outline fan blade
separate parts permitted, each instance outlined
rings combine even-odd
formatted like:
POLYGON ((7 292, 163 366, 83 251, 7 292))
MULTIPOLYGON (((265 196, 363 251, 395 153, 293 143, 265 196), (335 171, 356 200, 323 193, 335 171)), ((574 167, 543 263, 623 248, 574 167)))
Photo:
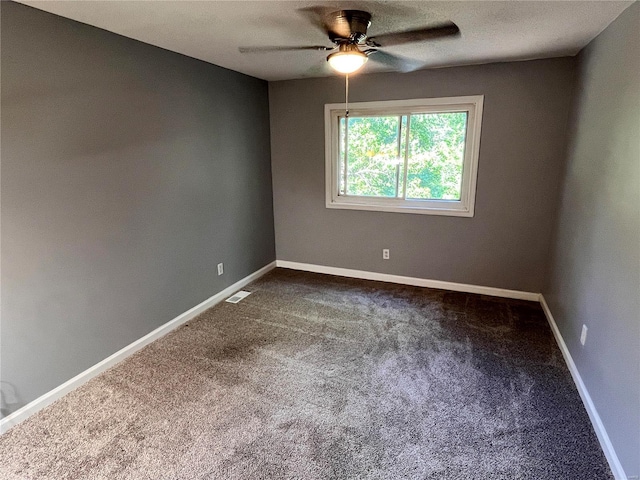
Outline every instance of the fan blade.
POLYGON ((329 67, 328 62, 324 61, 324 62, 317 63, 306 71, 303 75, 304 78, 324 77, 329 76, 335 75, 335 71, 334 71, 329 67))
POLYGON ((388 53, 380 50, 373 50, 368 54, 372 60, 385 66, 390 68, 395 71, 405 72, 410 72, 416 70, 423 65, 419 62, 388 53))
POLYGON ((333 7, 323 6, 313 6, 304 8, 297 10, 313 25, 324 32, 332 42, 347 40, 357 43, 366 38, 367 29, 371 21, 371 13, 360 10, 337 10, 333 7))
POLYGON ((367 45, 378 47, 385 47, 399 45, 409 43, 435 39, 459 35, 460 31, 458 26, 451 22, 433 27, 384 34, 372 37, 367 40, 367 45))
POLYGON ((337 47, 317 46, 263 46, 259 47, 239 47, 239 53, 256 53, 267 52, 290 51, 303 51, 307 50, 324 51, 328 51, 333 50, 337 47))
POLYGON ((336 9, 331 7, 317 6, 312 6, 299 9, 298 8, 298 12, 307 19, 309 23, 321 31, 326 35, 330 34, 329 33, 329 26, 326 20, 329 14, 336 9))

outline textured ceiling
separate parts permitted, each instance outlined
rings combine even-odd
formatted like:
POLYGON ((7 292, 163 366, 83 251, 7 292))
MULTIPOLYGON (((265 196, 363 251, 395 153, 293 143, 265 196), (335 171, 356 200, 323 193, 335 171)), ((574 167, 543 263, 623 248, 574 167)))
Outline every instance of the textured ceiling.
MULTIPOLYGON (((349 8, 366 10, 374 14, 369 36, 378 34, 427 26, 451 19, 460 27, 461 37, 387 48, 389 53, 414 60, 414 68, 423 68, 574 55, 607 26, 633 2, 627 1, 427 1, 355 1, 351 2, 297 1, 62 1, 21 1, 28 5, 253 76, 268 80, 274 80, 331 75, 325 63, 326 52, 309 51, 240 54, 237 48, 241 46, 274 45, 278 46, 330 44, 323 32, 310 21, 309 8, 345 9, 349 8)), ((389 70, 385 66, 370 60, 362 73, 389 70)))

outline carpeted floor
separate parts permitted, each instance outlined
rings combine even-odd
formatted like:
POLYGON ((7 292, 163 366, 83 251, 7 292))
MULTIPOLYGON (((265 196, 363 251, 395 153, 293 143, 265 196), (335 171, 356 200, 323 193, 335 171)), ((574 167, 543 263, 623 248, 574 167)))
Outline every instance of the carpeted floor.
POLYGON ((595 480, 612 478, 586 413, 540 307, 536 303, 357 280, 277 269, 244 289, 254 292, 238 304, 222 303, 99 376, 0 437, 0 478, 5 479, 465 479, 595 480))

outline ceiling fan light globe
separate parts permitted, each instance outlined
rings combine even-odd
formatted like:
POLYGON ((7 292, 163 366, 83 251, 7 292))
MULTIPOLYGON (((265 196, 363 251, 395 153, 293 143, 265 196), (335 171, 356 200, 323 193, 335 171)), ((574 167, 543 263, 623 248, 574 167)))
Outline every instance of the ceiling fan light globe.
POLYGON ((332 54, 327 57, 327 60, 330 66, 339 73, 348 74, 356 72, 367 62, 368 58, 364 53, 356 51, 341 51, 332 54))

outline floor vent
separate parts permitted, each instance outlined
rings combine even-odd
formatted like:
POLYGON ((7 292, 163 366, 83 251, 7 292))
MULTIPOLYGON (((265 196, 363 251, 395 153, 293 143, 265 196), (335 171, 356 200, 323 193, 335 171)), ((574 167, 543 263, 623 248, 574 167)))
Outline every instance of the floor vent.
POLYGON ((239 302, 246 297, 252 293, 250 292, 241 290, 236 293, 232 296, 225 300, 226 302, 233 303, 237 303, 239 302))

